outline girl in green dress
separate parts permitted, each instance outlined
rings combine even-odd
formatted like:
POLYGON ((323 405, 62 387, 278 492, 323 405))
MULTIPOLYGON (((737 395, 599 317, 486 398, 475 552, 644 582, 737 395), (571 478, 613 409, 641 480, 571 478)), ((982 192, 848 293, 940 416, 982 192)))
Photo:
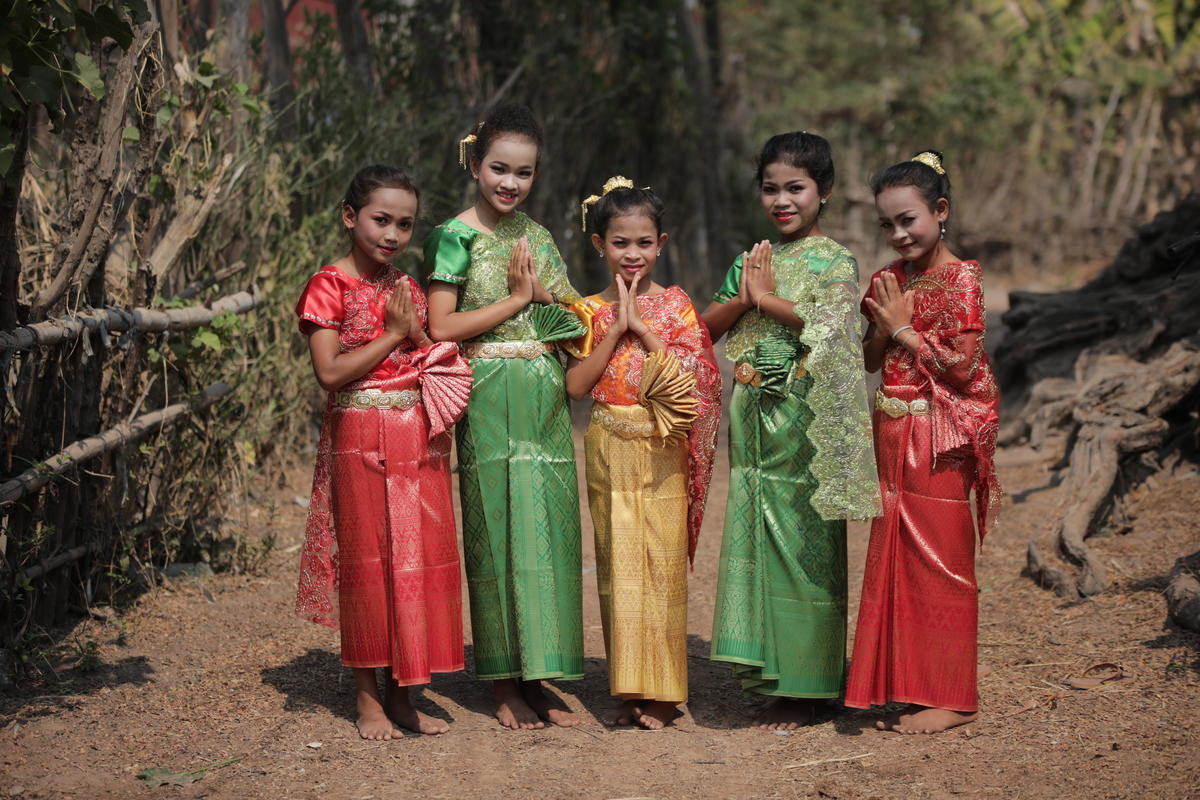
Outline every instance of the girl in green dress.
POLYGON ((781 235, 778 243, 760 242, 736 260, 703 317, 715 342, 728 331, 725 354, 737 364, 730 416, 730 491, 725 519, 712 642, 712 659, 732 663, 745 692, 770 696, 756 714, 756 724, 767 729, 792 729, 812 719, 815 699, 839 697, 843 688, 847 605, 846 518, 871 518, 880 512, 862 360, 857 265, 850 251, 822 233, 818 218, 833 189, 834 170, 828 141, 811 133, 794 132, 771 137, 760 154, 757 176, 763 209, 781 235))
POLYGON ((567 280, 565 265, 548 231, 517 210, 535 182, 542 143, 541 129, 526 107, 507 105, 493 110, 475 133, 463 140, 461 155, 479 186, 476 204, 436 228, 425 243, 425 261, 430 273, 430 333, 435 340, 460 341, 475 375, 468 408, 457 429, 464 550, 476 671, 480 678, 494 681, 497 719, 507 728, 543 728, 543 721, 569 727, 578 721, 543 691, 541 680, 582 678, 581 537, 574 450, 562 365, 554 342, 575 338, 585 332, 577 317, 560 305, 581 299, 567 280))

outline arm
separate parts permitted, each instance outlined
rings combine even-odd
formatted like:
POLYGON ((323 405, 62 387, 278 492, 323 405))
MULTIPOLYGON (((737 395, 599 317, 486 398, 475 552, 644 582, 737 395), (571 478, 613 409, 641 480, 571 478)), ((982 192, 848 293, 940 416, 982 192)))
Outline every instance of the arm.
POLYGON ((429 333, 435 341, 461 341, 475 337, 487 332, 525 308, 533 299, 535 279, 527 242, 523 238, 513 249, 508 271, 509 296, 493 304, 469 311, 457 311, 458 287, 451 283, 435 280, 431 282, 429 293, 429 333))
POLYGON ((723 282, 715 297, 701 315, 701 320, 708 329, 711 340, 714 344, 722 338, 753 305, 746 292, 744 262, 748 258, 748 253, 742 253, 734 262, 727 272, 723 282))
POLYGON ((888 342, 887 336, 882 334, 873 321, 869 325, 863 343, 864 365, 867 372, 874 373, 881 369, 884 355, 888 342))
POLYGON ((739 294, 730 300, 725 302, 715 300, 702 312, 701 319, 708 329, 713 342, 719 341, 747 311, 754 307, 739 294))
POLYGON ((387 357, 409 334, 416 316, 410 293, 406 291, 394 291, 386 303, 384 331, 377 338, 357 349, 344 353, 339 352, 340 348, 337 330, 310 325, 314 329, 308 335, 310 357, 315 375, 322 388, 331 392, 363 376, 387 357))
POLYGON ((873 319, 864 344, 864 366, 870 372, 878 371, 882 364, 884 353, 888 345, 894 341, 913 353, 919 348, 921 337, 912 327, 914 304, 913 294, 902 291, 896 278, 892 273, 886 272, 881 276, 873 279, 871 289, 863 300, 873 319))

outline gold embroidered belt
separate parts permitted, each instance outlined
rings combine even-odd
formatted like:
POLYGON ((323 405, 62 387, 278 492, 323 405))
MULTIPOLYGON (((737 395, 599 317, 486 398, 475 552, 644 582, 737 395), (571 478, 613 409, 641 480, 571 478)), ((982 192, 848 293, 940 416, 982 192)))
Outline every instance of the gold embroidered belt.
POLYGON ((875 398, 875 407, 894 419, 910 415, 916 416, 929 414, 931 406, 927 399, 919 398, 909 401, 885 395, 882 390, 877 390, 875 398))
POLYGON ((376 389, 367 389, 352 391, 340 391, 336 393, 335 402, 338 407, 362 409, 377 408, 393 408, 403 410, 409 409, 416 405, 421 399, 420 391, 412 389, 387 391, 376 389))
MULTIPOLYGON (((744 385, 750 385, 756 387, 761 385, 762 377, 761 373, 750 364, 746 362, 739 362, 735 368, 734 375, 736 381, 744 385)), ((802 378, 807 375, 806 364, 807 353, 796 362, 795 377, 802 378)))
POLYGON ((655 426, 644 406, 639 405, 631 406, 612 406, 608 404, 595 403, 591 415, 592 423, 599 425, 625 438, 639 438, 650 437, 655 434, 655 426), (616 414, 612 413, 609 409, 622 409, 616 414), (643 419, 630 419, 631 416, 643 419))
POLYGON ((522 340, 520 341, 490 342, 482 342, 468 343, 463 346, 463 352, 466 358, 523 358, 529 360, 534 360, 547 353, 553 352, 554 346, 545 342, 533 340, 522 340))

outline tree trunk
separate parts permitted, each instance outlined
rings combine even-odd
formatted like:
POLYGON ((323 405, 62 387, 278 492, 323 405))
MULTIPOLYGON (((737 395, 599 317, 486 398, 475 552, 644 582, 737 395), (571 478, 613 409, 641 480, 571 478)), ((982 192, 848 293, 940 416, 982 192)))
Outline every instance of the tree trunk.
POLYGON ((238 81, 245 81, 249 73, 248 45, 249 41, 249 3, 244 0, 217 0, 218 22, 223 34, 218 44, 217 57, 218 65, 222 72, 238 81))
POLYGON ((261 0, 260 5, 263 16, 263 30, 265 46, 265 75, 268 93, 272 108, 279 117, 285 135, 295 130, 293 102, 295 97, 292 81, 291 59, 286 14, 282 0, 261 0))
POLYGON ((365 96, 371 91, 373 84, 369 46, 360 3, 356 0, 336 0, 336 20, 343 51, 351 72, 357 90, 365 96))
POLYGON ((20 188, 23 180, 32 114, 28 109, 18 115, 12 133, 15 149, 9 175, 0 177, 0 330, 10 330, 23 320, 18 310, 21 266, 16 230, 16 217, 20 196, 20 188))

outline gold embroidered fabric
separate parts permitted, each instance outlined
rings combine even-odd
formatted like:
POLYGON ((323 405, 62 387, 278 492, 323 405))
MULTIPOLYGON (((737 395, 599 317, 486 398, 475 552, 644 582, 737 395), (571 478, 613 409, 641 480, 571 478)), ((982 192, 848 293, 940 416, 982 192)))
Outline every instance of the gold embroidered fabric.
POLYGON ((648 410, 657 434, 665 439, 672 439, 686 435, 697 416, 698 399, 694 396, 696 384, 695 373, 684 373, 679 359, 668 351, 650 354, 643 363, 640 390, 640 401, 648 410))
MULTIPOLYGON (((624 698, 681 702, 687 699, 687 647, 688 481, 688 442, 677 438, 673 443, 659 436, 625 437, 594 421, 584 436, 589 507, 594 525, 598 584, 611 694, 624 698)), ((619 424, 635 427, 652 426, 649 409, 642 405, 611 405, 596 401, 595 408, 619 424)))
MULTIPOLYGON (((458 311, 469 311, 493 304, 509 296, 507 272, 512 249, 521 237, 527 237, 540 283, 561 303, 573 303, 581 297, 568 280, 566 266, 549 232, 519 210, 500 221, 491 234, 477 233, 470 245, 470 267, 460 292, 458 311)), ((541 305, 531 304, 479 337, 477 341, 503 341, 540 339, 531 317, 541 305)))

